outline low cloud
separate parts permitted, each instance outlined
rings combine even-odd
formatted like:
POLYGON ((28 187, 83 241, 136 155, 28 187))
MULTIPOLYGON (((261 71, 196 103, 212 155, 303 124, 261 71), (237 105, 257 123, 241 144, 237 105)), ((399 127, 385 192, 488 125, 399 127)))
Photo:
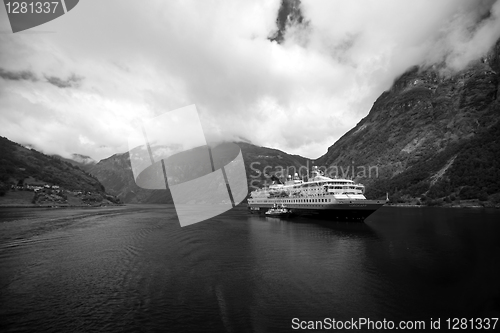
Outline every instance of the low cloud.
POLYGON ((499 37, 499 2, 455 0, 383 1, 293 1, 295 16, 284 15, 282 1, 184 1, 180 2, 150 1, 146 7, 142 3, 110 1, 103 2, 86 1, 61 18, 48 23, 42 28, 56 33, 1 35, 0 69, 0 134, 18 142, 30 142, 45 151, 66 156, 77 152, 98 159, 127 150, 127 136, 134 120, 150 118, 187 105, 196 104, 208 138, 235 140, 244 138, 254 143, 313 158, 319 157, 331 145, 365 116, 378 96, 390 87, 395 78, 414 65, 444 64, 449 71, 457 71, 484 54, 499 37), (278 12, 289 22, 284 25, 277 23, 278 12))
POLYGON ((32 72, 28 70, 15 71, 11 71, 0 68, 0 77, 6 80, 12 80, 16 81, 21 80, 27 80, 32 81, 34 82, 38 80, 35 74, 32 72))
POLYGON ((77 76, 73 74, 64 80, 60 78, 53 76, 45 76, 46 80, 51 84, 52 84, 57 87, 62 88, 79 87, 81 82, 83 79, 83 77, 77 76))

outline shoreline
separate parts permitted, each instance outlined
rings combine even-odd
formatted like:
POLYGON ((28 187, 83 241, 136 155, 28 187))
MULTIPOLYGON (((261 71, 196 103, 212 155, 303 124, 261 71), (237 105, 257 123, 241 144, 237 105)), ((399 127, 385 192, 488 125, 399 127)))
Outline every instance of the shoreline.
POLYGON ((105 194, 94 194, 91 196, 78 196, 68 193, 64 196, 60 196, 42 193, 42 197, 41 200, 37 200, 37 196, 41 196, 31 191, 9 191, 0 197, 0 208, 53 208, 94 207, 115 206, 122 205, 122 202, 115 202, 115 200, 109 200, 105 194))
MULTIPOLYGON (((80 208, 101 208, 120 207, 124 207, 128 205, 124 203, 125 204, 99 205, 0 205, 0 209, 15 208, 22 208, 31 209, 36 208, 57 209, 80 208)), ((432 206, 426 205, 421 205, 401 203, 393 204, 390 203, 383 206, 384 207, 412 208, 427 208, 431 207, 442 208, 456 208, 479 209, 500 209, 500 205, 485 206, 481 205, 436 205, 432 206)))
POLYGON ((391 207, 397 207, 418 208, 430 207, 445 208, 458 208, 479 209, 500 209, 500 205, 488 204, 490 205, 478 205, 466 204, 444 205, 421 205, 406 203, 399 203, 393 204, 389 203, 384 206, 391 207))
POLYGON ((104 208, 113 207, 126 206, 126 204, 115 204, 113 205, 53 205, 4 205, 0 205, 0 209, 5 208, 41 208, 53 209, 74 208, 104 208))

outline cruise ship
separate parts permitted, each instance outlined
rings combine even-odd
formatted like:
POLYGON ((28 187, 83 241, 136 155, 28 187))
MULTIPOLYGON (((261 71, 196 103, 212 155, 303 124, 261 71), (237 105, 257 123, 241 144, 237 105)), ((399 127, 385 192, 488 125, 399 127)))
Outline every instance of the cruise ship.
POLYGON ((293 178, 290 174, 284 183, 273 182, 270 186, 251 192, 248 202, 248 209, 253 213, 264 213, 275 205, 283 205, 290 209, 294 214, 301 215, 309 215, 316 216, 333 221, 362 221, 385 204, 388 200, 368 200, 364 195, 365 187, 349 179, 330 178, 323 175, 323 173, 315 166, 312 171, 312 177, 305 181, 300 179, 296 172, 293 178))

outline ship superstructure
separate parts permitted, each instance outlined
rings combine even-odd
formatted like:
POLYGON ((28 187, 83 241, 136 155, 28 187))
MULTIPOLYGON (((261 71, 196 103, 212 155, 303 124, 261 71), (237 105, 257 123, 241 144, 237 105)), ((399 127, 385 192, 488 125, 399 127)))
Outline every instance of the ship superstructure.
POLYGON ((266 211, 274 205, 285 205, 296 214, 319 215, 330 220, 355 220, 362 221, 372 213, 385 204, 385 200, 368 200, 364 195, 365 188, 362 184, 356 183, 352 180, 326 177, 322 173, 316 166, 312 171, 312 177, 305 181, 301 180, 296 172, 293 178, 290 174, 284 183, 277 183, 277 180, 270 186, 251 192, 248 205, 251 212, 262 212, 266 211))

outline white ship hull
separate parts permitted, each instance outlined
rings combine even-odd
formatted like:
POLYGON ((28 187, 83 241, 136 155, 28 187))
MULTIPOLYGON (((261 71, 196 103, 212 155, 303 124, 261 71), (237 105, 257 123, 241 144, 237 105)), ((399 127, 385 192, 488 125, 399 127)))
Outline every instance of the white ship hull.
POLYGON ((385 204, 385 200, 371 200, 363 199, 347 200, 349 199, 338 200, 332 197, 326 196, 325 197, 292 199, 286 198, 249 199, 248 207, 251 213, 264 213, 275 204, 279 205, 284 204, 287 208, 291 209, 294 215, 303 215, 316 216, 330 220, 337 221, 362 221, 385 204))

